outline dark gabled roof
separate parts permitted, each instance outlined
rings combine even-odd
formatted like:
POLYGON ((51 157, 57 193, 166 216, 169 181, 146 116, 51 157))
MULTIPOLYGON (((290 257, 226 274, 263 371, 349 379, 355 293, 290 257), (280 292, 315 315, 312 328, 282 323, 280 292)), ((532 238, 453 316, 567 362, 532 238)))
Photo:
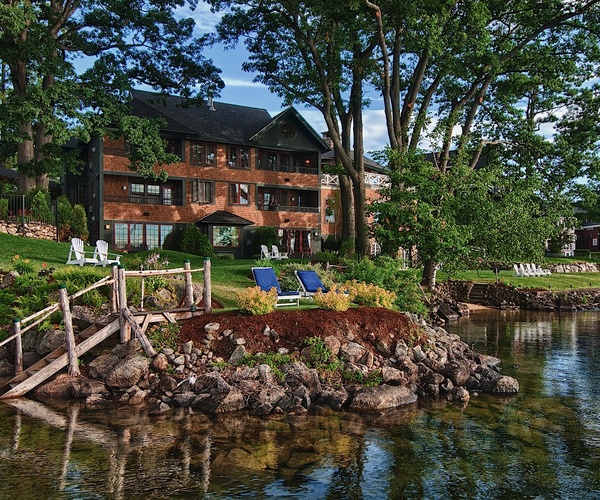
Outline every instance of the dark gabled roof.
POLYGON ((196 221, 196 224, 209 224, 241 226, 251 225, 255 223, 253 222, 238 216, 230 212, 222 210, 218 210, 196 221))
MULTIPOLYGON (((365 167, 366 169, 374 171, 378 173, 385 174, 389 174, 389 169, 386 167, 381 165, 368 157, 364 156, 363 158, 365 167)), ((321 154, 321 160, 329 165, 328 161, 333 161, 335 157, 335 154, 333 150, 321 154)), ((353 149, 351 153, 353 156, 353 149)))
POLYGON ((290 106, 277 115, 261 129, 254 134, 252 138, 253 140, 266 133, 271 129, 279 125, 282 120, 292 117, 300 123, 306 130, 309 134, 310 138, 318 145, 322 152, 329 151, 330 147, 319 134, 318 135, 306 120, 305 120, 295 108, 290 106))
POLYGON ((186 105, 183 98, 175 96, 168 96, 142 91, 133 91, 131 105, 136 115, 154 118, 162 117, 168 124, 165 130, 197 137, 205 141, 235 144, 249 144, 252 136, 267 125, 272 119, 268 112, 264 109, 214 102, 215 111, 211 111, 206 104, 200 105, 194 104, 186 105))

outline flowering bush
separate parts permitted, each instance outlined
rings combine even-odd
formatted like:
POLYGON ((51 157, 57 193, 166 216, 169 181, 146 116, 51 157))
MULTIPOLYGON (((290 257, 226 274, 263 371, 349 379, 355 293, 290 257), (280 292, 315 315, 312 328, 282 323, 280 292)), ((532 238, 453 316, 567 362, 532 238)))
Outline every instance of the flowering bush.
POLYGON ((346 287, 337 285, 332 285, 329 292, 324 293, 320 290, 317 291, 314 296, 314 302, 319 308, 328 310, 341 311, 345 311, 349 308, 352 301, 352 296, 350 293, 346 293, 346 287))
POLYGON ((34 272, 34 266, 29 261, 29 259, 21 259, 19 255, 15 255, 12 259, 12 264, 14 269, 17 273, 21 275, 25 275, 34 272))
POLYGON ((386 290, 374 284, 370 283, 369 284, 353 280, 345 283, 343 286, 347 288, 352 296, 353 300, 356 304, 368 307, 377 307, 389 309, 393 309, 395 308, 394 304, 396 300, 397 296, 394 292, 386 290))
POLYGON ((268 292, 262 291, 259 286, 247 288, 243 291, 237 293, 237 300, 238 306, 241 311, 255 315, 267 314, 273 311, 277 303, 278 297, 277 291, 274 287, 268 292))

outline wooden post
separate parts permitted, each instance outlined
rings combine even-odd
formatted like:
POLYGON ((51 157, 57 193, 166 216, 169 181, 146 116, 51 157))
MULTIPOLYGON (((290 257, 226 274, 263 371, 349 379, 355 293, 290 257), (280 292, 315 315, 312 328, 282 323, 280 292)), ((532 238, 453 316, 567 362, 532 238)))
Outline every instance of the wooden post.
POLYGON ((15 375, 17 375, 23 371, 23 358, 22 339, 20 334, 21 328, 21 322, 19 318, 15 318, 13 321, 14 334, 18 336, 15 337, 15 375))
POLYGON ((113 281, 111 285, 111 295, 110 308, 111 314, 119 313, 118 296, 118 263, 111 263, 111 277, 113 281))
POLYGON ((203 293, 204 305, 204 312, 209 314, 212 310, 211 303, 212 299, 211 286, 211 261, 209 257, 205 257, 204 262, 204 289, 203 293))
POLYGON ((143 275, 141 278, 141 293, 140 306, 140 310, 142 311, 144 310, 144 306, 145 286, 145 279, 143 275))
MULTIPOLYGON (((195 310, 195 306, 194 302, 193 291, 192 277, 191 272, 187 272, 183 274, 185 279, 186 303, 186 307, 190 307, 190 310, 195 310)), ((183 264, 184 270, 189 271, 191 270, 191 266, 190 261, 186 259, 183 264)))
POLYGON ((65 330, 66 344, 69 362, 68 374, 71 376, 79 376, 80 372, 77 357, 75 353, 75 347, 76 347, 73 328, 71 311, 70 310, 69 299, 65 285, 59 285, 59 300, 63 314, 63 319, 65 330))
POLYGON ((120 265, 118 267, 118 283, 119 307, 120 315, 119 319, 120 329, 120 339, 123 344, 130 340, 131 336, 130 328, 123 313, 123 310, 128 308, 127 301, 126 282, 124 266, 120 265))
POLYGON ((138 339, 147 356, 153 358, 156 354, 155 350, 154 350, 152 345, 140 327, 131 313, 127 308, 122 309, 122 314, 125 318, 138 339))

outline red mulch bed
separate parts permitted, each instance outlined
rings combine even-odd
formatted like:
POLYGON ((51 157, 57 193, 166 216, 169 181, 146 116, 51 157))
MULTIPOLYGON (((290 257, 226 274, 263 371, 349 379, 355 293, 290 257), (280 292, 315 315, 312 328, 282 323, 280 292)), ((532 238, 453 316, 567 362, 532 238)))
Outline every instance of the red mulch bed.
MULTIPOLYGON (((316 309, 306 310, 277 310, 269 314, 252 316, 233 312, 216 312, 199 316, 180 322, 180 340, 184 342, 193 341, 196 346, 200 347, 205 336, 204 325, 214 322, 220 324, 220 333, 228 329, 233 331, 234 336, 243 337, 246 342, 245 347, 249 353, 266 352, 274 351, 281 347, 287 348, 291 352, 297 349, 301 349, 306 338, 317 336, 323 338, 329 335, 348 340, 352 337, 355 342, 373 350, 378 340, 384 340, 392 349, 400 338, 408 339, 416 329, 404 314, 384 309, 372 308, 353 308, 343 312, 316 309), (271 337, 262 334, 267 325, 279 335, 279 342, 275 343, 271 337)), ((217 356, 227 359, 235 347, 229 339, 211 343, 211 348, 217 356)))

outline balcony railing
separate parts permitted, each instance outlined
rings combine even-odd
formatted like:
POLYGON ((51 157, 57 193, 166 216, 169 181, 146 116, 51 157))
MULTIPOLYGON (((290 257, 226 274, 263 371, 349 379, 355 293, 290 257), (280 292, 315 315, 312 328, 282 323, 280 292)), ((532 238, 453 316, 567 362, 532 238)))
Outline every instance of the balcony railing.
POLYGON ((153 196, 131 195, 126 195, 122 196, 116 195, 105 195, 104 200, 105 202, 126 203, 140 204, 159 205, 168 205, 179 206, 183 205, 183 199, 179 198, 164 198, 153 196))
MULTIPOLYGON (((389 178, 387 175, 365 172, 365 184, 375 189, 384 187, 389 185, 389 178)), ((321 185, 326 186, 339 186, 339 179, 338 175, 326 174, 321 174, 321 185)))
POLYGON ((290 173, 315 174, 314 175, 318 174, 318 169, 313 167, 294 166, 288 165, 261 165, 257 165, 258 170, 271 171, 290 173))
POLYGON ((271 206, 267 204, 259 204, 258 207, 259 210, 268 211, 291 212, 315 213, 319 213, 319 207, 297 206, 291 206, 279 205, 275 207, 271 206))

